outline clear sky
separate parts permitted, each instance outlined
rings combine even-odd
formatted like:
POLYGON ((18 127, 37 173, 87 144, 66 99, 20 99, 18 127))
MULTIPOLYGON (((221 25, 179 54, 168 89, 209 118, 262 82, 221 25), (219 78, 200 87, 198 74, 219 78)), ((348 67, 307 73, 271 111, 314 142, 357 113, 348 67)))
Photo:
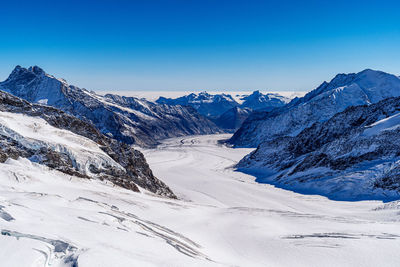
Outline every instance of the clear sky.
POLYGON ((16 65, 28 66, 39 65, 49 73, 65 79, 75 85, 95 90, 245 90, 257 89, 275 91, 282 90, 292 90, 309 91, 325 80, 330 80, 337 73, 357 72, 367 68, 377 69, 400 75, 400 1, 341 1, 319 1, 191 0, 149 0, 131 1, 115 0, 77 1, 73 0, 31 1, 0 1, 0 79, 4 80, 16 65))

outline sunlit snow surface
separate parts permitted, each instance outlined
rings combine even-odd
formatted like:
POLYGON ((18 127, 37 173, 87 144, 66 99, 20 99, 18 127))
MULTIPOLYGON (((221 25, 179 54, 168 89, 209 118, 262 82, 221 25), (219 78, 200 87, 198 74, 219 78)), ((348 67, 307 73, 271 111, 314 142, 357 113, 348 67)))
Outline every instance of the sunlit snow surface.
POLYGON ((45 147, 55 151, 64 153, 69 155, 78 169, 84 173, 90 176, 90 166, 92 165, 99 169, 103 168, 103 165, 115 167, 121 169, 124 168, 110 158, 106 153, 101 150, 99 145, 89 139, 66 130, 56 128, 50 125, 43 119, 20 114, 0 111, 0 134, 9 138, 16 142, 21 144, 25 147, 36 150, 42 147, 45 147))
POLYGON ((365 135, 369 136, 378 134, 381 132, 385 131, 398 129, 400 126, 400 113, 396 113, 396 114, 378 121, 369 126, 364 132, 364 136, 365 135))
POLYGON ((10 160, 0 166, 0 242, 1 266, 108 266, 400 266, 400 234, 400 205, 396 202, 384 204, 376 201, 364 202, 335 202, 319 196, 302 195, 254 182, 255 178, 235 171, 230 167, 248 153, 250 149, 232 149, 218 145, 217 140, 230 137, 227 135, 190 137, 167 140, 156 149, 143 151, 157 177, 169 184, 181 200, 172 200, 156 197, 146 193, 139 194, 94 180, 74 178, 21 159, 17 161, 10 160))

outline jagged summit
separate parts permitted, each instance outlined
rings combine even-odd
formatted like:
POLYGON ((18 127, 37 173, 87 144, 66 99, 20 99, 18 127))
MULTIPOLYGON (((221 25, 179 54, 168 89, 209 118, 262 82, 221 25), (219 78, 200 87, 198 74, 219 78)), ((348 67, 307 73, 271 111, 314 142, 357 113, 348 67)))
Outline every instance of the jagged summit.
POLYGON ((38 75, 44 75, 45 73, 45 71, 41 68, 35 65, 36 66, 32 66, 28 68, 28 71, 30 71, 38 75))
POLYGON ((46 74, 46 73, 43 69, 38 66, 31 66, 27 68, 22 67, 19 65, 17 65, 11 73, 6 81, 9 80, 19 79, 22 77, 20 76, 25 76, 27 78, 32 78, 34 77, 47 75, 53 77, 53 76, 46 74))

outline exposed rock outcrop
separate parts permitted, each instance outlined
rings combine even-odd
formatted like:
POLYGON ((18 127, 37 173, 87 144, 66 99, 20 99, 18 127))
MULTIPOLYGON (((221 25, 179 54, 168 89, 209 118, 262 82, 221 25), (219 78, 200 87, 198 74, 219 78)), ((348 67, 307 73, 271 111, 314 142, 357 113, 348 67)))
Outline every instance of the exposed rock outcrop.
MULTIPOLYGON (((131 190, 138 191, 137 185, 145 189, 157 194, 169 197, 175 197, 172 191, 161 181, 154 176, 145 159, 142 153, 136 150, 129 145, 115 140, 104 135, 91 124, 75 117, 55 108, 43 105, 33 104, 5 92, 0 91, 0 111, 26 115, 35 118, 42 118, 50 125, 57 128, 66 130, 70 132, 89 139, 95 142, 115 163, 111 161, 103 160, 99 167, 94 164, 89 164, 87 170, 78 166, 72 154, 57 147, 50 146, 44 142, 22 137, 16 133, 12 133, 12 130, 1 124, 4 130, 0 136, 0 161, 4 162, 8 157, 13 158, 24 157, 52 168, 74 176, 89 178, 93 176, 100 179, 108 180, 115 184, 131 190)), ((99 160, 94 158, 93 162, 97 162, 99 160)))

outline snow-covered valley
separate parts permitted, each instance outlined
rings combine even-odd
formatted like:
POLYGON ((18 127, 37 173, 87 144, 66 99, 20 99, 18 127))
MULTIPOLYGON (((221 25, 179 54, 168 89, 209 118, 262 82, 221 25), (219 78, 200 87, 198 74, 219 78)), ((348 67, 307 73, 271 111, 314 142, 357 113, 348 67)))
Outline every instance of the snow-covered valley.
POLYGON ((357 202, 333 201, 321 196, 303 195, 255 182, 253 177, 233 170, 233 166, 252 149, 231 149, 217 143, 219 139, 228 139, 230 135, 206 135, 168 139, 156 148, 143 151, 155 175, 169 185, 179 199, 175 200, 156 196, 143 190, 137 193, 115 186, 108 182, 73 177, 23 159, 15 160, 9 159, 0 165, 0 242, 1 266, 332 266, 399 266, 400 259, 397 255, 400 248, 400 202, 361 201, 357 202))

